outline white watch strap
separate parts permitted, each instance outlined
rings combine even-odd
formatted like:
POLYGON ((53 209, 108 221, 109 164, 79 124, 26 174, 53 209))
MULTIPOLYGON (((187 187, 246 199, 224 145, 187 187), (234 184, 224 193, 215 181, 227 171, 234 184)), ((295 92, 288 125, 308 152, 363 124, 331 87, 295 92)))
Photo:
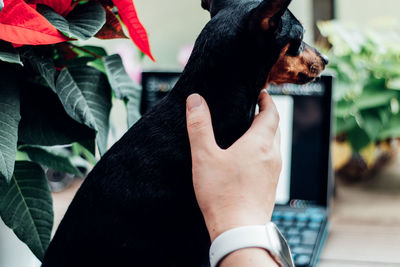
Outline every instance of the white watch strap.
POLYGON ((268 223, 265 225, 256 225, 239 227, 227 231, 218 236, 213 242, 210 248, 210 259, 211 267, 216 267, 221 260, 229 254, 239 249, 255 247, 265 249, 277 260, 281 266, 294 266, 289 264, 285 264, 286 260, 280 259, 280 256, 289 256, 291 262, 290 250, 286 255, 281 255, 282 250, 285 251, 287 245, 277 228, 273 223, 268 223), (283 245, 281 239, 283 239, 284 243, 283 245))

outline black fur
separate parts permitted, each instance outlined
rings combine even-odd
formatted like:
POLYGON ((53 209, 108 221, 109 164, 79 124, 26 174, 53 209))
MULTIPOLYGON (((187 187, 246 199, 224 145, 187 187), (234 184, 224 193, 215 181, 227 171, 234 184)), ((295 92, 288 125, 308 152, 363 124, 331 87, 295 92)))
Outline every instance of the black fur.
MULTIPOLYGON (((223 148, 227 148, 245 132, 251 124, 259 92, 265 84, 269 71, 277 60, 282 48, 292 41, 291 29, 302 26, 288 10, 274 30, 263 31, 255 21, 259 21, 262 8, 268 8, 266 4, 256 0, 214 0, 211 19, 197 39, 194 50, 180 80, 168 96, 158 105, 141 118, 104 156, 88 176, 72 202, 51 243, 43 261, 43 267, 106 266, 208 266, 209 237, 194 195, 191 176, 191 159, 185 119, 185 100, 189 94, 196 92, 205 98, 210 108, 217 142, 223 148)), ((264 2, 287 2, 291 1, 265 0, 264 2)))

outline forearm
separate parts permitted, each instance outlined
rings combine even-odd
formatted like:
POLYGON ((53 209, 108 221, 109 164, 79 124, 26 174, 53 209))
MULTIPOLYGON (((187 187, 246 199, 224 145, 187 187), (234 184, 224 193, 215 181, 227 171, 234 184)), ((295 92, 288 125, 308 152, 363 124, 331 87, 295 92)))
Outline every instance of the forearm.
POLYGON ((234 252, 230 254, 221 261, 218 267, 241 267, 245 266, 258 267, 278 267, 277 263, 274 261, 266 250, 259 248, 249 248, 245 249, 241 249, 234 252))

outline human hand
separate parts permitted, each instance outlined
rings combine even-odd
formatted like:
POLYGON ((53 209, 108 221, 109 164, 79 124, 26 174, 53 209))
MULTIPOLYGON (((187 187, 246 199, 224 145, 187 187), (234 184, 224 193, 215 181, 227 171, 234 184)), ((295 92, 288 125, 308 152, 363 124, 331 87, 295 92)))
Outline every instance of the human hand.
POLYGON ((187 102, 187 125, 191 149, 192 159, 193 183, 198 203, 202 212, 212 241, 220 234, 233 228, 246 225, 262 225, 270 220, 274 205, 277 184, 281 168, 280 141, 280 134, 278 129, 279 119, 277 110, 271 98, 264 90, 260 95, 259 100, 260 112, 255 117, 253 124, 247 132, 229 148, 225 150, 221 149, 216 143, 212 127, 210 112, 204 99, 197 94, 189 96, 187 102))

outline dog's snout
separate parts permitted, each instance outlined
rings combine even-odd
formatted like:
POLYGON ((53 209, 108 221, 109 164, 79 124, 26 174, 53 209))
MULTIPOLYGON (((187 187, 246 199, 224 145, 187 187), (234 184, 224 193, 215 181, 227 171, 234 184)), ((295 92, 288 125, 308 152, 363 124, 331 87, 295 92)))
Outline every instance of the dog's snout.
POLYGON ((322 54, 321 57, 322 60, 325 65, 328 65, 329 63, 329 59, 326 55, 322 54))

